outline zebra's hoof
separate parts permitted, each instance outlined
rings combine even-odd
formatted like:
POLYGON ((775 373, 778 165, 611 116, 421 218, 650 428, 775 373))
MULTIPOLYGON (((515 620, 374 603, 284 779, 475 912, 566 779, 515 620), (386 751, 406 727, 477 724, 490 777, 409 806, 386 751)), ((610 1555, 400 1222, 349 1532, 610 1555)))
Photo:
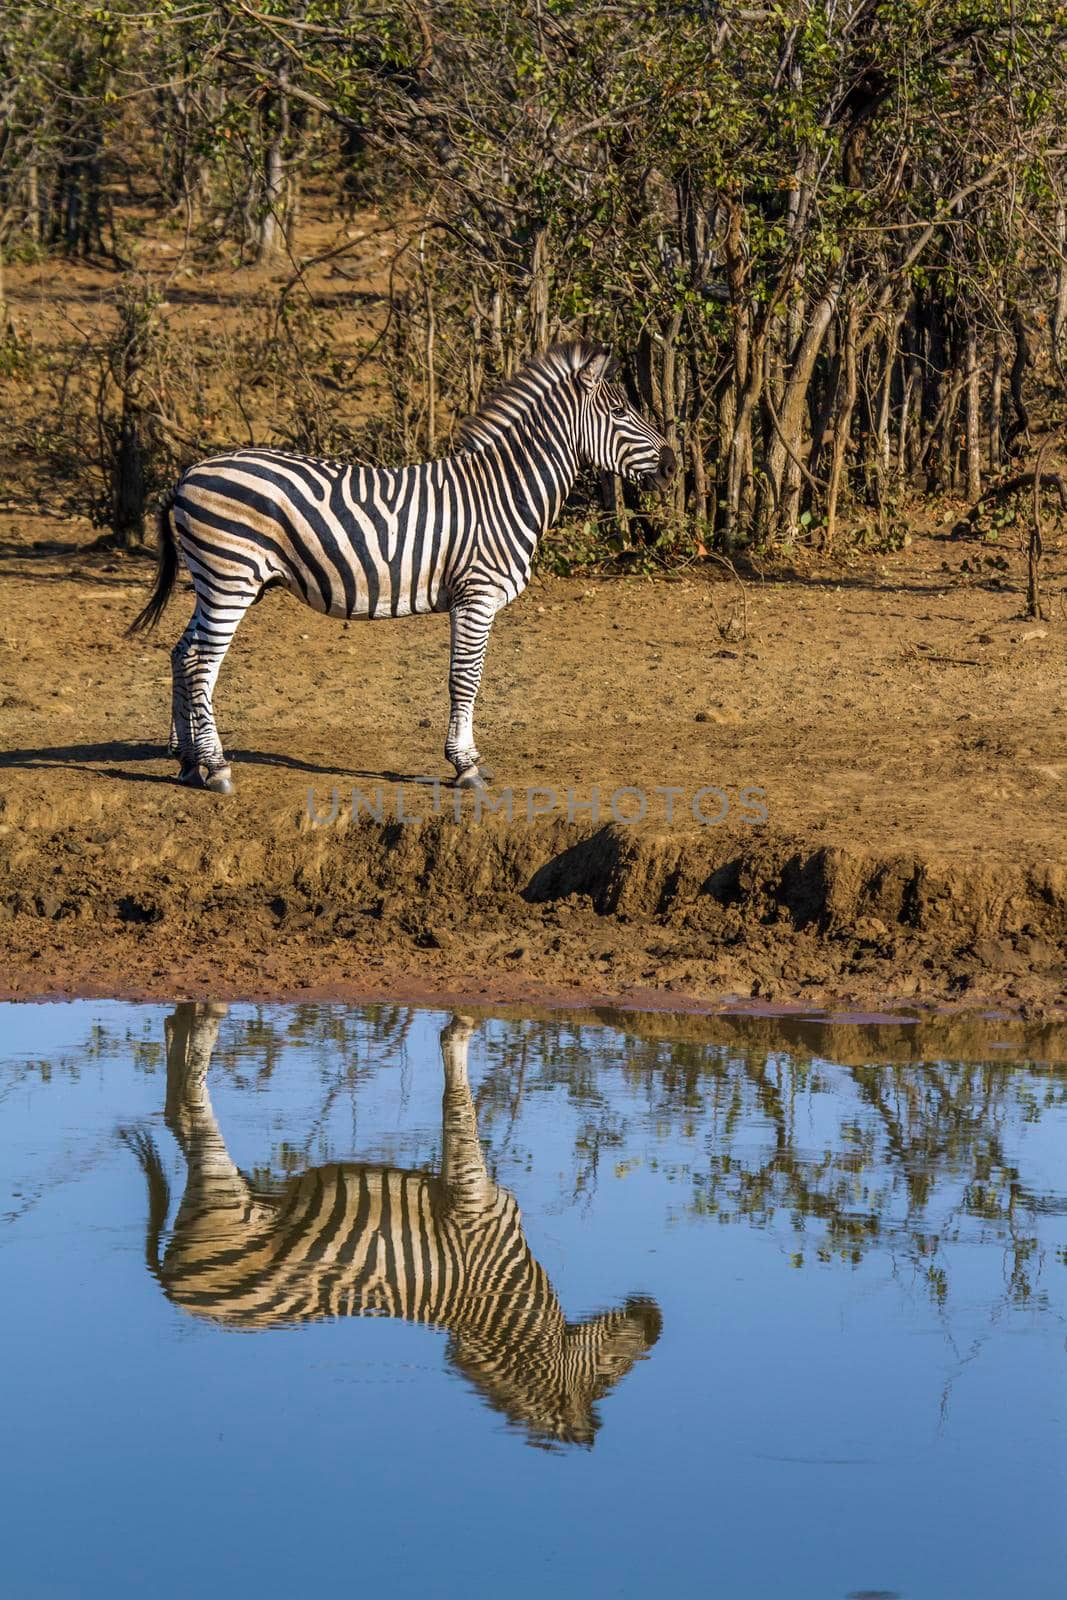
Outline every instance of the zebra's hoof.
POLYGON ((199 764, 195 762, 187 762, 183 761, 177 779, 178 783, 184 786, 196 788, 202 787, 202 779, 199 764))
POLYGON ((471 766, 457 776, 455 782, 456 787, 461 789, 482 790, 487 789, 487 784, 481 770, 476 766, 471 766))
POLYGON ((208 774, 204 784, 205 788, 216 794, 228 795, 234 793, 234 784, 232 779, 230 766, 223 766, 208 774))

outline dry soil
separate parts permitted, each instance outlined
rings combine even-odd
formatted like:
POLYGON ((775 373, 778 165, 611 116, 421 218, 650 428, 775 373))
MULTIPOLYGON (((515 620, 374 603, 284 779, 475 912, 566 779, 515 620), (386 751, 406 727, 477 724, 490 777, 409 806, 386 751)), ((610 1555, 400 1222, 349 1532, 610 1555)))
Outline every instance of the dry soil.
MULTIPOLYGON (((745 590, 717 569, 676 579, 540 580, 495 625, 478 716, 479 745, 496 778, 490 797, 513 810, 475 816, 475 799, 414 781, 444 777, 448 619, 342 624, 319 617, 284 595, 268 596, 245 620, 224 668, 215 703, 238 787, 230 799, 179 788, 161 746, 168 728, 169 650, 190 609, 183 589, 154 637, 123 637, 153 575, 150 560, 87 551, 88 526, 11 509, 0 518, 0 990, 16 997, 78 992, 207 997, 417 993, 501 999, 530 995, 714 1006, 731 997, 816 1007, 952 1004, 1050 1012, 1067 997, 1067 734, 1062 553, 1046 562, 1052 621, 1023 621, 1020 579, 945 527, 896 554, 746 578, 745 590), (729 811, 719 824, 695 821, 692 800, 700 789, 723 791, 729 811), (613 821, 610 799, 623 786, 645 796, 644 821, 613 821)), ((622 817, 640 810, 640 795, 614 796, 622 817)), ((716 817, 724 801, 706 792, 701 810, 716 817)))

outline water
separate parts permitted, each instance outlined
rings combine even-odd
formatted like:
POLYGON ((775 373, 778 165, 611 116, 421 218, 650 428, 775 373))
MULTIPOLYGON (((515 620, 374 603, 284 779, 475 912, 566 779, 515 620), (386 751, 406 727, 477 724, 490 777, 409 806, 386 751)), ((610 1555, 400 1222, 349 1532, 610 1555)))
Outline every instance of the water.
POLYGON ((0 1211, 3 1593, 10 1596, 303 1596, 361 1590, 392 1595, 831 1597, 878 1593, 930 1600, 1064 1594, 1067 1454, 1067 1052, 1052 1032, 1038 1041, 1045 1065, 996 1028, 949 1033, 943 1053, 908 1032, 736 1019, 515 1018, 449 1023, 448 1014, 402 1007, 181 1008, 88 1003, 0 1009, 0 1211))

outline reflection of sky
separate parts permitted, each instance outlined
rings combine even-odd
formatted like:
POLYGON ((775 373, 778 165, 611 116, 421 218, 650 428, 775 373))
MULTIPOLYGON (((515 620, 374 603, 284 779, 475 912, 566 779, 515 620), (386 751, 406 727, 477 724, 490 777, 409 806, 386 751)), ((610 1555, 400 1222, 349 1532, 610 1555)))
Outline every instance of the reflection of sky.
POLYGON ((102 1001, 74 1001, 43 1004, 0 1003, 0 1049, 6 1062, 41 1059, 83 1050, 87 1034, 92 1026, 97 1025, 121 1038, 130 1030, 140 1035, 143 1030, 142 1018, 162 1019, 171 1008, 163 1006, 133 1007, 122 1002, 102 1001))
MULTIPOLYGON (((172 1182, 171 1219, 182 1188, 182 1161, 159 1116, 164 1093, 163 1008, 89 1003, 0 1010, 0 1215, 14 1218, 0 1226, 0 1368, 7 1378, 0 1502, 5 1529, 2 1589, 14 1596, 308 1595, 358 1586, 393 1595, 671 1594, 818 1600, 866 1589, 896 1590, 910 1600, 1059 1599, 1065 1567, 1067 1265, 1067 1218, 1016 1214, 1016 1231, 1040 1240, 1029 1303, 1013 1300, 1005 1230, 960 1212, 967 1173, 936 1167, 927 1218, 944 1231, 936 1259, 948 1281, 942 1303, 900 1229, 853 1264, 798 1254, 797 1221, 814 1241, 824 1225, 777 1210, 769 1222, 728 1225, 693 1208, 711 1159, 748 1170, 771 1151, 768 1119, 756 1108, 736 1050, 708 1052, 718 1065, 715 1101, 703 1076, 689 1099, 662 1086, 699 1048, 643 1047, 604 1029, 492 1023, 474 1035, 470 1071, 491 1166, 521 1204, 529 1241, 572 1320, 644 1292, 663 1312, 661 1341, 600 1405, 603 1425, 592 1452, 532 1450, 448 1367, 446 1335, 379 1319, 259 1333, 228 1333, 175 1311, 145 1268, 143 1174, 115 1133, 120 1125, 149 1124, 172 1182), (736 1089, 737 1121, 727 1137, 723 1109, 736 1089), (521 1094, 516 1046, 528 1043, 521 1094)), ((223 1020, 210 1083, 216 1114, 233 1156, 244 1167, 302 1168, 332 1157, 424 1166, 440 1152, 440 1013, 415 1013, 401 1048, 338 1008, 240 1009, 223 1020)), ((1067 1190, 1064 1106, 1044 1103, 1067 1079, 1014 1070, 998 1051, 997 1127, 1025 1190, 1040 1197, 1067 1190)), ((823 1060, 799 1075, 788 1110, 803 1157, 841 1156, 843 1125, 875 1126, 849 1071, 823 1060)), ((880 1132, 866 1201, 890 1187, 880 1132)), ((777 1055, 774 1080, 789 1085, 790 1061, 777 1055)))

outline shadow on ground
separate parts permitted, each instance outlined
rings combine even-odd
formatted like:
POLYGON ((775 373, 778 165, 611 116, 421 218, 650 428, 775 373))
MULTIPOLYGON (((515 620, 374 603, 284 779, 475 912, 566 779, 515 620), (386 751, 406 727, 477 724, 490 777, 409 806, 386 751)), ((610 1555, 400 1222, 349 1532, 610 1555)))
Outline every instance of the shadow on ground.
MULTIPOLYGON (((173 761, 163 746, 157 743, 125 741, 109 742, 0 751, 0 769, 40 770, 62 768, 127 781, 173 784, 177 774, 129 771, 124 765, 115 766, 111 763, 129 764, 153 761, 173 761)), ((236 749, 229 752, 229 760, 237 766, 264 766, 328 777, 392 783, 428 782, 426 774, 402 773, 386 769, 349 769, 337 766, 326 766, 281 754, 256 750, 236 749)))

